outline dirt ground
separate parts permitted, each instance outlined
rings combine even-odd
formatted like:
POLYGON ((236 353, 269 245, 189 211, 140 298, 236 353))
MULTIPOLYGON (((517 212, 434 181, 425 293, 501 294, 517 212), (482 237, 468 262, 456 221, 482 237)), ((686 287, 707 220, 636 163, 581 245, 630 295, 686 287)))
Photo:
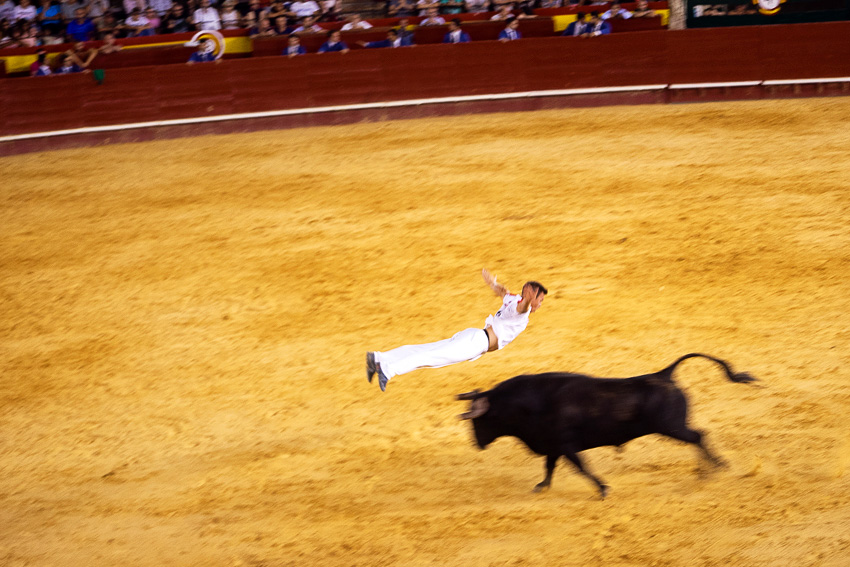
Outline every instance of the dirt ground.
POLYGON ((850 98, 554 111, 378 123, 104 147, 0 159, 0 560, 4 566, 303 566, 740 566, 850 566, 850 298, 850 98), (759 386, 730 383, 715 365, 699 359, 683 363, 675 377, 691 396, 693 422, 731 467, 701 475, 693 448, 656 436, 583 453, 590 468, 612 486, 607 500, 564 463, 547 493, 530 493, 543 476, 543 460, 509 437, 479 452, 454 394, 492 385, 519 373, 560 370, 619 377, 654 371, 692 350, 713 354, 760 378, 759 386), (474 362, 398 376, 384 393, 364 379, 365 351, 442 339, 466 327, 479 327, 500 304, 480 278, 485 266, 516 291, 526 279, 539 279, 552 291, 523 334, 507 348, 474 362))

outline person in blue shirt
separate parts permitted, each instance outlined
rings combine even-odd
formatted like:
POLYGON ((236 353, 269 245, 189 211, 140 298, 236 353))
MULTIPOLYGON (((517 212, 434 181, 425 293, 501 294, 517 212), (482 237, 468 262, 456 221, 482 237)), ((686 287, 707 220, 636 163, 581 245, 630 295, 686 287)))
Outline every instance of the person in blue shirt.
POLYGON ((68 23, 66 29, 67 36, 73 41, 89 41, 92 37, 95 31, 95 27, 92 21, 86 18, 84 9, 79 8, 75 10, 75 19, 68 23))
POLYGON ((288 38, 288 44, 282 55, 286 56, 290 58, 300 55, 306 54, 306 49, 300 43, 300 39, 298 35, 293 33, 288 38))
POLYGON ((443 43, 465 43, 470 42, 470 37, 468 33, 462 30, 461 25, 461 21, 458 17, 449 22, 448 27, 448 32, 444 35, 443 43))
POLYGON ((378 41, 366 42, 359 42, 357 43, 367 48, 384 48, 388 47, 395 48, 413 45, 409 38, 406 39, 399 36, 398 32, 394 29, 388 30, 386 39, 378 41))
POLYGON ((589 38, 602 35, 606 35, 611 33, 611 27, 608 22, 600 18, 598 12, 591 12, 588 33, 589 38))
POLYGON ((64 53, 59 56, 58 63, 55 73, 58 74, 66 74, 82 72, 83 68, 76 64, 67 53, 64 53))
POLYGON ((37 53, 37 61, 30 66, 30 76, 46 76, 52 74, 52 69, 46 60, 47 52, 43 50, 39 50, 37 53))
POLYGON ((397 32, 399 37, 402 41, 402 46, 409 46, 414 44, 414 32, 410 29, 409 22, 408 18, 401 18, 395 28, 397 32))
POLYGON ((192 54, 186 64, 190 64, 216 61, 216 57, 212 50, 208 50, 208 41, 203 41, 198 44, 198 48, 196 52, 192 54))
POLYGON ((563 36, 576 37, 584 36, 589 30, 589 25, 585 20, 585 15, 582 11, 576 14, 576 20, 570 23, 562 33, 563 36))
POLYGON ((517 18, 510 18, 507 22, 507 26, 500 32, 498 37, 499 41, 506 42, 521 39, 522 35, 518 30, 519 22, 517 18))
POLYGON ((318 53, 338 52, 347 53, 349 50, 348 45, 341 40, 341 34, 339 30, 332 30, 327 33, 328 39, 319 49, 318 53))
POLYGON ((62 21, 61 20, 61 7, 52 0, 42 0, 41 5, 37 10, 37 19, 41 28, 47 30, 52 34, 58 34, 61 30, 62 21))

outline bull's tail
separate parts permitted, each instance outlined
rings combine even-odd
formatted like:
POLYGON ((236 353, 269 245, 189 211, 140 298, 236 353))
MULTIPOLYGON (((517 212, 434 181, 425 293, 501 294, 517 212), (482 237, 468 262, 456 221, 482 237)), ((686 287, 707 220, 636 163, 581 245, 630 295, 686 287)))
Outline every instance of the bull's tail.
POLYGON ((673 372, 680 363, 690 358, 699 357, 705 358, 714 362, 722 367, 728 379, 733 382, 742 383, 749 383, 758 380, 748 373, 744 372, 735 373, 726 361, 707 355, 699 353, 690 353, 682 356, 666 368, 658 373, 671 381, 673 372))

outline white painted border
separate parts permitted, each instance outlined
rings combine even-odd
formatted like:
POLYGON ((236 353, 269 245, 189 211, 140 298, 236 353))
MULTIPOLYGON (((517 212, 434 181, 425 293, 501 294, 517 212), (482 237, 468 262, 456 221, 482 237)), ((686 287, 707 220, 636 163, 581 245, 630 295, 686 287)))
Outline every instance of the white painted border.
POLYGON ((4 136, 0 137, 0 143, 5 142, 69 135, 119 131, 129 129, 150 128, 168 126, 177 126, 226 121, 321 113, 404 107, 437 104, 530 98, 625 92, 640 92, 666 89, 667 85, 648 85, 555 90, 448 97, 406 100, 331 106, 315 107, 200 117, 99 126, 4 136))
POLYGON ((805 84, 831 83, 846 82, 850 82, 850 77, 838 77, 836 78, 803 79, 787 80, 771 80, 763 81, 763 85, 768 86, 784 85, 805 84))
POLYGON ((699 88, 713 88, 827 83, 850 82, 850 77, 831 78, 703 83, 639 85, 616 87, 605 87, 538 91, 432 98, 304 108, 246 113, 109 125, 14 135, 0 136, 0 143, 70 135, 120 131, 124 130, 198 124, 216 122, 309 114, 418 106, 424 105, 549 97, 596 94, 655 91, 668 89, 677 90, 699 88))
POLYGON ((762 84, 762 81, 739 81, 735 82, 725 82, 703 83, 673 84, 669 85, 668 88, 673 89, 713 88, 738 87, 758 86, 762 84))

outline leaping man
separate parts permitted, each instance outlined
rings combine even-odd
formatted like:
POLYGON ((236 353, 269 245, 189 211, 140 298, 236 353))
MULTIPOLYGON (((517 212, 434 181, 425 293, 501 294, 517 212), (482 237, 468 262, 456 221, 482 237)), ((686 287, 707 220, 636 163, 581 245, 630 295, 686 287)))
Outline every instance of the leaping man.
POLYGON ((367 352, 366 359, 367 377, 370 383, 376 373, 380 389, 385 392, 388 381, 394 377, 421 368, 438 368, 465 361, 476 360, 486 353, 503 348, 512 341, 527 327, 530 314, 539 309, 548 291, 543 285, 535 281, 529 281, 524 284, 520 295, 514 295, 484 268, 482 275, 488 286, 503 300, 501 308, 495 314, 487 317, 484 328, 468 328, 447 339, 427 344, 402 346, 386 352, 367 352))

